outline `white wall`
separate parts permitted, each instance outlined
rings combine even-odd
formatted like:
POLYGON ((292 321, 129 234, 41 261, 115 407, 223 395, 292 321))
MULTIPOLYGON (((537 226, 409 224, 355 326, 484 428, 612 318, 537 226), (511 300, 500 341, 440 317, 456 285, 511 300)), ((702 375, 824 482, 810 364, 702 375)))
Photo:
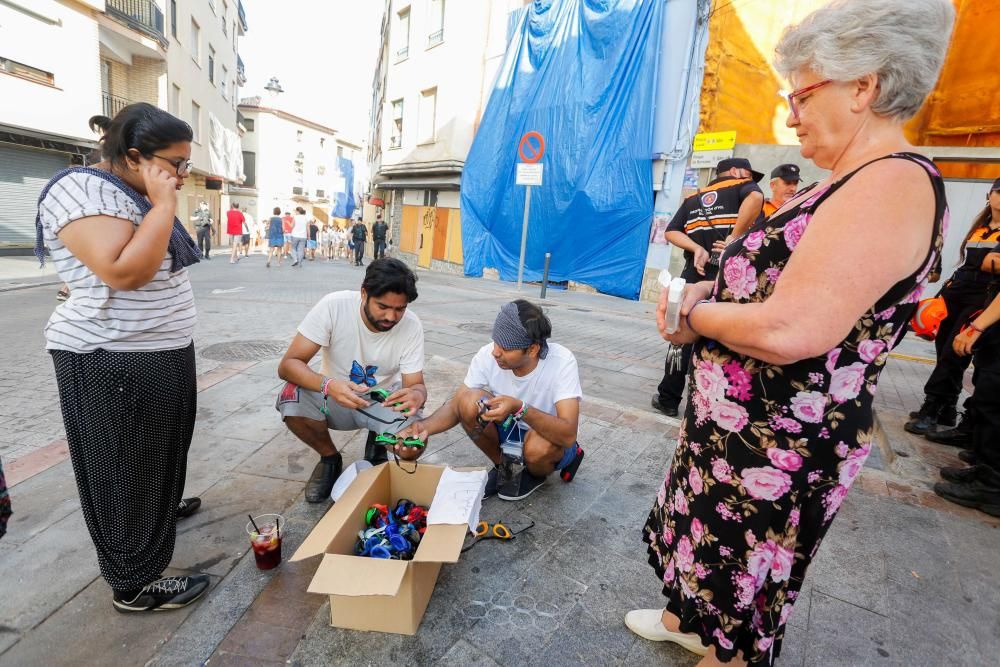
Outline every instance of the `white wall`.
POLYGON ((11 0, 48 20, 40 20, 0 3, 0 56, 52 73, 54 77, 54 86, 48 86, 0 72, 0 123, 76 138, 92 140, 96 138, 87 126, 87 119, 101 110, 98 30, 96 21, 80 9, 52 0, 11 0))

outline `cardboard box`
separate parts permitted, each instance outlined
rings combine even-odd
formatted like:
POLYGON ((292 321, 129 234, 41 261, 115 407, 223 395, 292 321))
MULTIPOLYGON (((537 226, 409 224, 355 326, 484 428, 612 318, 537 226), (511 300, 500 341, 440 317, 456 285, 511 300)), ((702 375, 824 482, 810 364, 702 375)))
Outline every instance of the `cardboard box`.
POLYGON ((354 556, 354 547, 359 531, 364 529, 365 510, 375 503, 393 506, 402 497, 427 507, 431 503, 445 467, 420 463, 414 474, 408 474, 393 462, 362 471, 344 494, 313 529, 290 560, 297 561, 323 554, 323 559, 310 584, 307 592, 330 595, 331 623, 334 627, 411 635, 415 634, 434 589, 442 563, 457 563, 469 525, 429 525, 411 561, 391 560, 354 556))

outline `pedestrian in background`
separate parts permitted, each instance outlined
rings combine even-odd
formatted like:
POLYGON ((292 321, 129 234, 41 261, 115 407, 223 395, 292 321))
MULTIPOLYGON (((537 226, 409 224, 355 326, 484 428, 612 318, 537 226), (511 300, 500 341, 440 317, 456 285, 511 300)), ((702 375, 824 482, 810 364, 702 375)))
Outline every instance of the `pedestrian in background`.
POLYGON ((189 218, 194 224, 196 230, 198 245, 202 255, 206 260, 210 260, 211 242, 214 231, 212 226, 213 222, 207 202, 201 201, 194 214, 189 218))
POLYGON ((385 256, 385 250, 388 231, 388 225, 382 219, 380 214, 372 228, 372 235, 374 246, 374 260, 385 256))
POLYGON ((831 173, 826 180, 806 189, 724 249, 717 282, 699 282, 686 288, 679 331, 665 334, 665 294, 658 309, 658 328, 672 344, 694 343, 689 399, 672 463, 643 530, 657 584, 667 598, 667 609, 629 611, 625 624, 646 639, 675 642, 706 657, 698 664, 771 665, 780 655, 786 626, 816 552, 872 448, 876 432, 871 404, 888 355, 904 334, 943 245, 943 227, 947 212, 943 179, 931 160, 913 152, 903 133, 903 123, 915 115, 939 78, 955 14, 951 0, 843 0, 821 7, 784 32, 776 48, 776 69, 792 83, 786 124, 799 135, 802 156, 831 173))
POLYGON ((292 237, 292 232, 294 225, 294 219, 288 211, 285 211, 282 219, 284 238, 283 255, 286 257, 291 258, 292 237))
MULTIPOLYGON (((942 321, 935 339, 936 364, 924 387, 925 398, 921 407, 903 427, 908 432, 924 436, 931 441, 954 446, 965 446, 971 442, 971 426, 964 418, 957 424, 957 403, 961 393, 963 376, 973 356, 956 354, 952 344, 955 337, 973 314, 988 305, 990 283, 1000 279, 995 273, 1000 273, 1000 179, 996 179, 988 193, 986 206, 975 218, 961 246, 959 267, 941 289, 940 294, 946 305, 948 316, 942 321), (939 425, 954 428, 938 430, 939 425)), ((965 414, 969 415, 974 409, 977 393, 964 402, 965 414)))
POLYGON ((771 197, 764 200, 762 212, 764 217, 769 217, 778 210, 790 199, 795 195, 801 179, 798 164, 787 163, 778 166, 772 170, 770 182, 771 197))
POLYGON ((366 227, 362 221, 358 217, 352 229, 352 241, 354 245, 354 260, 355 266, 364 266, 363 259, 366 240, 368 232, 366 227))
POLYGON ((96 549, 101 574, 113 590, 113 607, 121 613, 180 608, 198 599, 208 587, 208 576, 161 576, 173 557, 177 519, 191 515, 201 503, 197 498, 182 499, 189 448, 195 422, 197 394, 193 333, 197 319, 187 267, 198 261, 198 249, 177 218, 177 192, 191 171, 191 126, 151 104, 139 103, 125 106, 113 120, 103 116, 90 118, 90 128, 101 131, 99 162, 88 167, 74 167, 56 174, 44 189, 39 202, 36 255, 48 244, 59 274, 73 287, 73 298, 57 307, 45 327, 46 347, 53 359, 67 441, 85 522, 96 549))
POLYGON ((282 260, 285 237, 281 215, 281 209, 278 207, 274 207, 269 223, 268 232, 268 249, 266 263, 266 267, 270 267, 271 261, 276 256, 280 268, 282 260))
POLYGON ((230 263, 234 264, 238 262, 240 258, 240 249, 243 243, 242 239, 244 232, 244 223, 245 219, 243 215, 240 211, 237 203, 233 202, 230 210, 227 211, 227 234, 229 237, 231 249, 230 263))
POLYGON ((319 246, 319 227, 315 219, 313 218, 309 219, 308 232, 307 252, 308 252, 310 261, 315 261, 316 251, 319 246))
POLYGON ((320 247, 320 253, 328 263, 331 259, 333 243, 333 231, 332 224, 324 223, 320 231, 319 239, 320 247))
POLYGON ((252 251, 252 245, 256 245, 258 240, 258 228, 255 219, 249 211, 249 208, 245 203, 242 208, 242 213, 244 217, 244 226, 245 230, 243 241, 243 253, 246 258, 252 251))
POLYGON ((293 225, 291 234, 292 242, 292 249, 293 267, 297 266, 301 268, 305 255, 308 236, 308 224, 305 210, 301 207, 296 207, 296 213, 293 217, 293 225))
MULTIPOLYGON (((685 199, 664 231, 666 240, 684 251, 685 265, 681 275, 688 284, 704 280, 714 280, 718 270, 718 252, 715 245, 732 237, 735 229, 744 230, 759 217, 764 196, 757 184, 764 174, 753 170, 749 161, 742 158, 729 158, 719 162, 716 169, 718 176, 707 185, 685 199)), ((682 346, 680 368, 674 368, 669 361, 665 362, 664 374, 651 401, 651 406, 671 418, 678 415, 691 355, 691 346, 682 346)))
POLYGON ((335 258, 348 259, 350 255, 348 246, 349 236, 347 229, 338 227, 335 228, 335 236, 334 241, 335 245, 334 254, 335 258))

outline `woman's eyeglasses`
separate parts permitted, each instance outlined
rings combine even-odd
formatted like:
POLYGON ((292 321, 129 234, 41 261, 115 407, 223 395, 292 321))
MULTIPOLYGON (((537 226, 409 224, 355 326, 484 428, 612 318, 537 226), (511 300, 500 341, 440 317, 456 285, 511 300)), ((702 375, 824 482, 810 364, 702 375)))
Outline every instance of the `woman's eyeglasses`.
POLYGON ((168 162, 175 168, 177 176, 183 177, 190 173, 193 166, 191 160, 177 159, 169 158, 155 154, 152 154, 152 156, 168 162))
POLYGON ((788 93, 786 97, 792 114, 797 122, 799 119, 799 107, 796 98, 813 91, 826 85, 834 81, 831 79, 827 79, 811 85, 788 93))

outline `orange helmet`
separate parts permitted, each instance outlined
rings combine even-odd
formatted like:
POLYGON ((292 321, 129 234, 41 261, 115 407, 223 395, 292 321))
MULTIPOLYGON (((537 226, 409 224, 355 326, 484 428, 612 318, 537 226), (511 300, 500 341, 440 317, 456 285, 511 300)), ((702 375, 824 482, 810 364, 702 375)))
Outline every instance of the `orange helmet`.
POLYGON ((933 341, 938 333, 941 323, 948 315, 947 309, 944 299, 939 296, 921 300, 918 304, 915 312, 911 320, 911 326, 915 334, 922 339, 933 341))

